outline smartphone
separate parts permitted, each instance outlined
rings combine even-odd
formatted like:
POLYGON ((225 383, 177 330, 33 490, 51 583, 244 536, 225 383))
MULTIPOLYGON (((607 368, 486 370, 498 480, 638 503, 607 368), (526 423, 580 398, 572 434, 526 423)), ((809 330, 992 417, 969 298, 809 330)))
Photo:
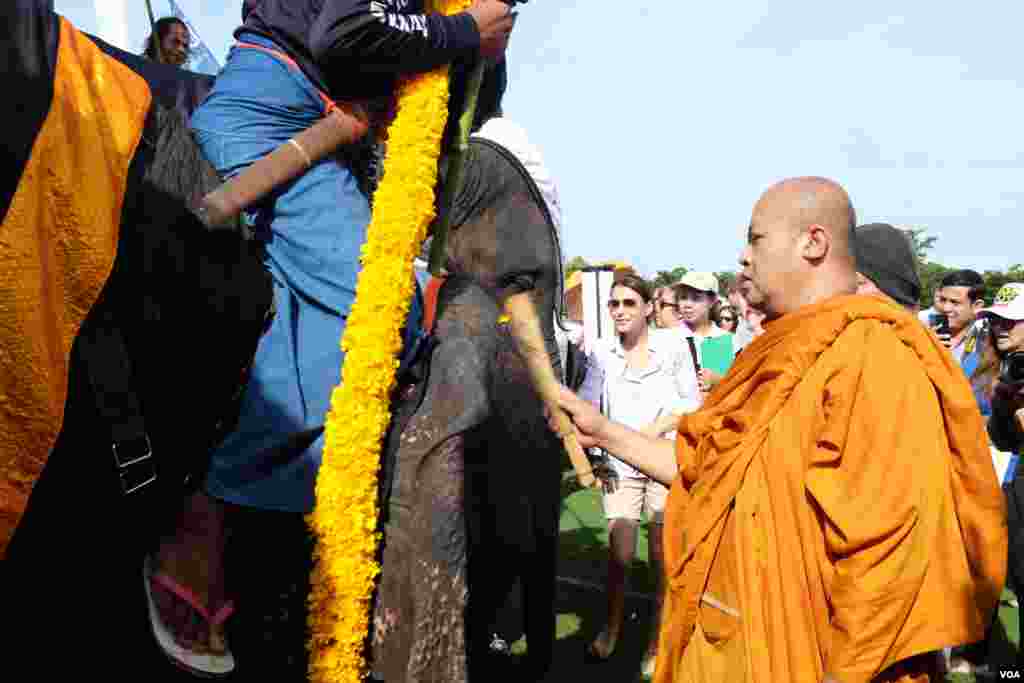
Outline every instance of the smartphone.
POLYGON ((929 317, 929 323, 931 328, 935 331, 937 335, 949 335, 951 332, 949 326, 948 315, 941 313, 932 313, 929 317))

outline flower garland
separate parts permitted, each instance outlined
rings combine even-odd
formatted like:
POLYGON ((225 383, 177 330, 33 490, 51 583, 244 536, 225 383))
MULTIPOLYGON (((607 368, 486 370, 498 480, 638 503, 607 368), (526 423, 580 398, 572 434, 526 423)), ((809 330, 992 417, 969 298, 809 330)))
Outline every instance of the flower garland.
MULTIPOLYGON (((307 519, 317 539, 309 600, 310 654, 309 672, 312 683, 354 683, 363 679, 367 670, 364 652, 368 631, 370 602, 380 568, 375 557, 379 540, 377 492, 381 442, 390 420, 390 395, 394 386, 403 329, 413 292, 413 262, 434 215, 434 194, 441 140, 446 123, 449 92, 449 69, 445 67, 406 80, 400 85, 397 113, 389 129, 383 176, 374 197, 374 208, 362 254, 356 296, 341 343, 345 355, 341 384, 334 389, 325 426, 325 446, 316 484, 316 506, 307 519)), ((469 0, 429 0, 430 9, 451 15, 469 8, 469 0)))

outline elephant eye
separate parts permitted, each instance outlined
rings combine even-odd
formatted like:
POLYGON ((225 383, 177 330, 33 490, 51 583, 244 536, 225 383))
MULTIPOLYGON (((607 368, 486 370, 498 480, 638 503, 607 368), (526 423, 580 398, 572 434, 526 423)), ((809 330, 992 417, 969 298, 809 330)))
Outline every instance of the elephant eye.
POLYGON ((519 272, 505 275, 498 280, 498 284, 500 288, 508 293, 522 292, 534 289, 538 278, 538 272, 519 272))

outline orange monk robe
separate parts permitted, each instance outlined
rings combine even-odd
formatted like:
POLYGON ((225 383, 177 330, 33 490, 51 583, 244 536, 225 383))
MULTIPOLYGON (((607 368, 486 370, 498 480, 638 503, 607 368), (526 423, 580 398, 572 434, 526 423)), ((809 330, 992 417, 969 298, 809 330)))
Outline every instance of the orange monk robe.
POLYGON ((1004 584, 1007 555, 1007 536, 1003 498, 990 459, 983 421, 961 369, 918 320, 898 307, 871 297, 844 295, 778 319, 742 353, 700 412, 682 417, 678 434, 679 476, 673 484, 666 511, 665 550, 668 585, 655 680, 659 683, 695 682, 818 683, 828 671, 844 683, 929 680, 922 653, 981 639, 1004 584))

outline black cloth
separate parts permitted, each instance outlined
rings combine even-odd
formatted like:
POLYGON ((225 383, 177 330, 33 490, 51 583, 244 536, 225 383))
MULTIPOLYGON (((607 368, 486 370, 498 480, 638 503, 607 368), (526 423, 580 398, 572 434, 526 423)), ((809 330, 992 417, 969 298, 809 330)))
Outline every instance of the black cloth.
POLYGON ((139 55, 122 50, 94 36, 87 36, 105 53, 130 68, 147 82, 153 97, 161 106, 180 112, 187 120, 211 90, 214 82, 214 76, 192 72, 170 65, 153 61, 139 55))
POLYGON ((235 32, 250 31, 271 39, 296 61, 313 83, 336 99, 360 99, 391 95, 398 75, 426 71, 461 58, 472 58, 479 49, 480 39, 475 20, 466 12, 451 16, 423 13, 423 0, 259 0, 246 2, 243 8, 244 24, 235 32))
POLYGON ((49 111, 53 93, 52 75, 55 68, 58 36, 57 17, 52 11, 52 3, 39 0, 11 0, 0 3, 0 78, 8 95, 0 107, 4 129, 3 157, 0 161, 0 223, 4 219, 21 179, 23 169, 29 158, 36 138, 49 111))
POLYGON ((906 306, 918 305, 921 293, 921 284, 916 269, 916 258, 909 239, 902 231, 888 224, 876 223, 856 227, 854 241, 857 270, 886 294, 898 302, 906 306))
MULTIPOLYGON (((1001 451, 1016 452, 1024 451, 1024 432, 1017 423, 1015 417, 1015 411, 1016 405, 1009 399, 997 394, 992 400, 992 413, 987 425, 988 433, 993 445, 1001 451)), ((1024 473, 1024 468, 1018 466, 1018 472, 1024 473)))

